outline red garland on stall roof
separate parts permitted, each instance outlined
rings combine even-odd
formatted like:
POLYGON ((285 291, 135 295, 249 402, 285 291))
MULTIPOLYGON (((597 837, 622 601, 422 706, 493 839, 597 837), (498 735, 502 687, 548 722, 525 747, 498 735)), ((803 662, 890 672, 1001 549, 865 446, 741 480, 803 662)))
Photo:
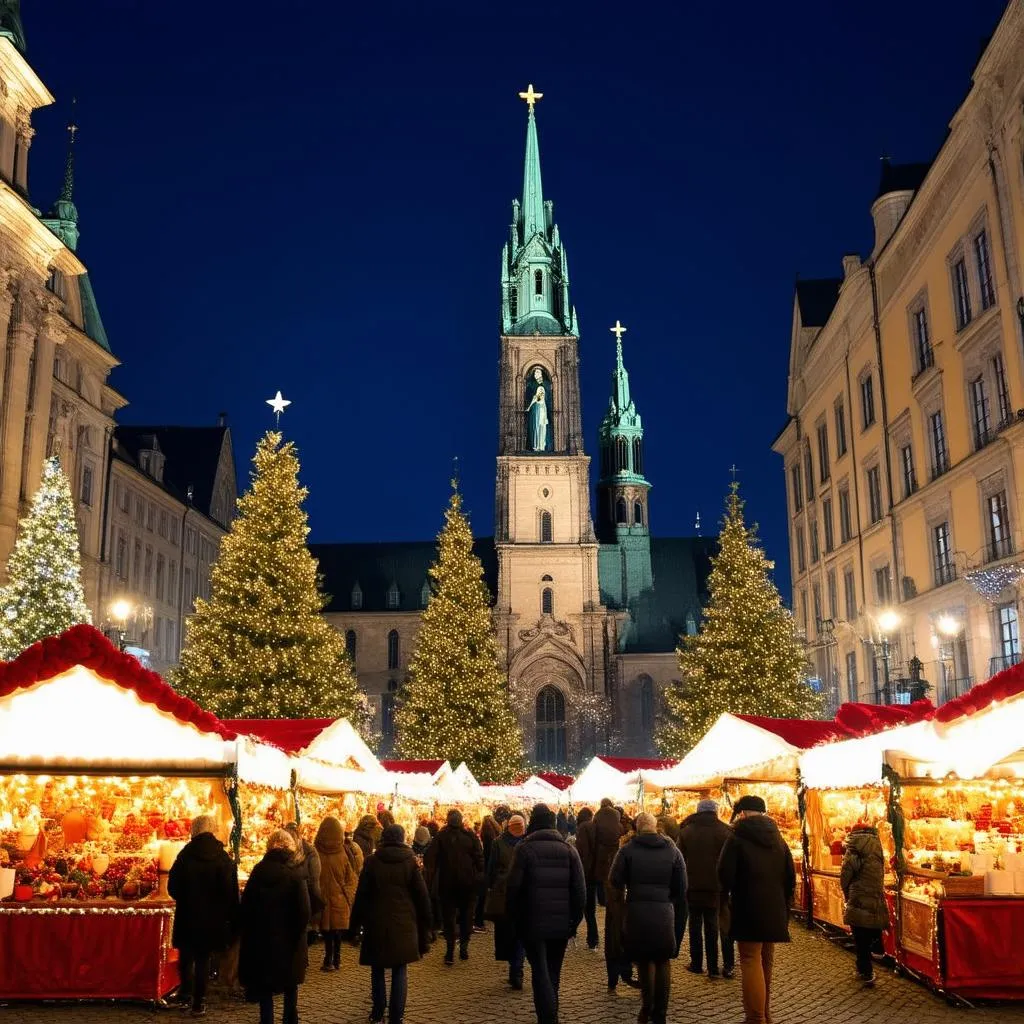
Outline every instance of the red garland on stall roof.
POLYGON ((118 650, 101 632, 91 625, 81 624, 72 627, 58 636, 46 637, 30 646, 12 661, 0 664, 0 698, 57 676, 78 665, 88 668, 101 677, 135 693, 142 700, 203 732, 216 734, 227 740, 235 739, 237 734, 225 726, 218 718, 176 692, 156 673, 143 667, 137 659, 118 650))
POLYGON ((1016 665, 1003 670, 984 683, 974 687, 962 696, 948 702, 939 708, 934 716, 938 722, 947 723, 961 717, 977 713, 987 708, 994 702, 1008 699, 1024 692, 1024 665, 1016 665))

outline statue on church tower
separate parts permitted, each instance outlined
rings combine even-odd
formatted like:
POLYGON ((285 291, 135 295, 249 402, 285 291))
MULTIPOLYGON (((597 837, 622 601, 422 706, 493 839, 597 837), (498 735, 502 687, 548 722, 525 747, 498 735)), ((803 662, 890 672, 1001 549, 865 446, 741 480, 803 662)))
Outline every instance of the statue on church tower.
POLYGON ((549 409, 550 383, 542 367, 534 366, 527 381, 526 394, 527 401, 526 412, 526 437, 528 450, 535 452, 544 452, 550 450, 550 422, 549 409))

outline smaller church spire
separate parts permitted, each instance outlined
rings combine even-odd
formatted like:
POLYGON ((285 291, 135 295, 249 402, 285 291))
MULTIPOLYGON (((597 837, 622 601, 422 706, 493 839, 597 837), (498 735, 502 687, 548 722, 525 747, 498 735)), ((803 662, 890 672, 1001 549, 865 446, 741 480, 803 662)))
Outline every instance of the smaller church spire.
POLYGON ((617 318, 615 325, 609 329, 616 337, 616 365, 613 375, 613 385, 612 396, 617 410, 621 413, 627 410, 630 405, 629 380, 628 373, 624 365, 622 335, 628 331, 617 318))
POLYGON ((76 135, 79 129, 74 116, 77 100, 72 98, 72 117, 67 126, 68 138, 68 146, 65 165, 65 170, 62 190, 59 197, 59 201, 73 202, 74 178, 74 146, 76 135))
POLYGON ((76 136, 79 129, 75 117, 76 100, 72 99, 72 115, 67 126, 68 137, 67 152, 62 187, 57 199, 43 220, 52 231, 72 250, 76 249, 79 238, 78 211, 73 199, 74 189, 75 149, 76 136))

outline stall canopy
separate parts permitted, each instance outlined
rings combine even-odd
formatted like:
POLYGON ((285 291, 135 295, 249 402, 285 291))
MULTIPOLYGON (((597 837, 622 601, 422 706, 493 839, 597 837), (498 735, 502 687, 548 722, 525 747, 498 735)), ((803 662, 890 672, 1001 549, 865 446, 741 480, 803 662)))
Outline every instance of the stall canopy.
MULTIPOLYGON (((630 781, 630 776, 609 763, 612 759, 595 755, 567 791, 573 803, 593 803, 607 797, 618 803, 628 803, 636 800, 638 792, 636 783, 630 781)), ((614 759, 618 763, 626 762, 630 759, 614 759)))
POLYGON ((538 778, 561 792, 570 788, 574 781, 574 776, 548 772, 542 772, 533 777, 538 778))
POLYGON ((0 763, 29 768, 59 767, 66 770, 101 767, 114 772, 179 769, 224 771, 235 759, 235 731, 170 688, 162 678, 113 646, 101 632, 88 625, 77 625, 59 636, 46 638, 29 647, 13 661, 0 665, 0 763))

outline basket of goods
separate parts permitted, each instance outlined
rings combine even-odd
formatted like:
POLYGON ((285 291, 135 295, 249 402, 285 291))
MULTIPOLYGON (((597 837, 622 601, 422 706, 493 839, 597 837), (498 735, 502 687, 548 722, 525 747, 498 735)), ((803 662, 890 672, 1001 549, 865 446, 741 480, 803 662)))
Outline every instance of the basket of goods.
POLYGON ((971 898, 985 896, 985 875, 950 874, 944 881, 944 890, 946 898, 971 898))

